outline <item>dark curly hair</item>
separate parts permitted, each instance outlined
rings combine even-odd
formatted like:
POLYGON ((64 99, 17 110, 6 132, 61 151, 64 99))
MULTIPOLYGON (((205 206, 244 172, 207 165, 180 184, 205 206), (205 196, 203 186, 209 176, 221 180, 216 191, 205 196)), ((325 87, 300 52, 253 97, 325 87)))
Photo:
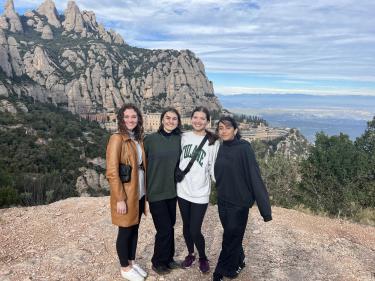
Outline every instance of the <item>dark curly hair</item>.
MULTIPOLYGON (((191 119, 192 118, 195 112, 201 112, 205 113, 206 117, 206 118, 209 122, 211 119, 210 113, 208 109, 206 107, 202 106, 197 106, 193 111, 191 115, 191 119)), ((218 135, 206 129, 206 134, 208 135, 208 139, 209 145, 215 144, 213 143, 218 139, 218 135)))
POLYGON ((176 128, 173 131, 174 134, 180 135, 182 131, 182 125, 180 113, 174 108, 172 107, 168 107, 164 109, 160 117, 160 125, 158 131, 159 132, 163 130, 163 126, 162 121, 164 117, 167 112, 172 112, 176 114, 178 119, 178 124, 176 128))
POLYGON ((143 122, 143 118, 141 112, 137 106, 133 104, 129 103, 122 105, 117 114, 117 118, 118 130, 120 133, 125 134, 129 136, 129 134, 124 121, 124 111, 128 109, 132 109, 136 112, 138 119, 137 126, 133 129, 135 139, 140 142, 143 138, 144 133, 143 122))

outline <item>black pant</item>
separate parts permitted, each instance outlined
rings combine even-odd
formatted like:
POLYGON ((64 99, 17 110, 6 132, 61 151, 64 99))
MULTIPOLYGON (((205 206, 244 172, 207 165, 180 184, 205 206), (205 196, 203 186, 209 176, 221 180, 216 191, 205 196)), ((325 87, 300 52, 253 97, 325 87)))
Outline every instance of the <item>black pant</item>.
POLYGON ((183 222, 183 233, 188 250, 189 254, 194 253, 194 244, 198 251, 200 258, 207 258, 205 252, 205 241, 203 236, 201 232, 201 228, 208 204, 201 204, 193 203, 182 198, 178 197, 178 202, 183 222))
POLYGON ((153 256, 151 260, 154 266, 159 266, 163 265, 165 266, 169 263, 173 261, 173 257, 175 252, 174 235, 174 227, 176 220, 176 197, 171 199, 162 200, 154 202, 149 202, 150 210, 154 223, 156 231, 155 239, 154 252, 153 256))
POLYGON ((218 207, 219 215, 224 231, 223 235, 222 248, 215 271, 215 272, 223 275, 227 277, 233 277, 237 275, 236 271, 238 270, 239 265, 243 262, 245 257, 242 245, 242 243, 248 219, 249 208, 245 207, 241 207, 228 202, 218 200, 218 207))
MULTIPOLYGON (((120 263, 123 268, 129 266, 129 260, 135 260, 136 250, 138 238, 138 234, 139 224, 128 227, 123 227, 119 226, 119 229, 116 244, 116 248, 120 263)), ((144 209, 145 203, 145 197, 143 196, 139 202, 139 221, 140 223, 141 216, 144 209)))

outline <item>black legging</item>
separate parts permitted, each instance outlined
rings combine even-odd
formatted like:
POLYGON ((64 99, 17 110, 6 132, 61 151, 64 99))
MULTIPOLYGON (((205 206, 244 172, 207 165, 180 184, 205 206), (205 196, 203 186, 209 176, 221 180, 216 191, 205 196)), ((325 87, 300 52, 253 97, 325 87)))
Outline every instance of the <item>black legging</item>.
MULTIPOLYGON (((120 263, 123 268, 129 266, 129 260, 135 260, 136 250, 138 238, 138 234, 139 224, 128 227, 123 227, 119 226, 119 229, 116 244, 116 248, 120 263)), ((139 201, 139 221, 140 223, 142 213, 144 209, 145 203, 145 195, 139 201)))
POLYGON ((203 236, 201 232, 201 227, 203 222, 204 216, 208 206, 208 203, 202 204, 193 203, 182 198, 178 197, 178 203, 180 210, 181 215, 183 222, 183 233, 188 250, 189 254, 194 253, 194 244, 198 251, 200 258, 206 259, 205 248, 205 241, 203 236))

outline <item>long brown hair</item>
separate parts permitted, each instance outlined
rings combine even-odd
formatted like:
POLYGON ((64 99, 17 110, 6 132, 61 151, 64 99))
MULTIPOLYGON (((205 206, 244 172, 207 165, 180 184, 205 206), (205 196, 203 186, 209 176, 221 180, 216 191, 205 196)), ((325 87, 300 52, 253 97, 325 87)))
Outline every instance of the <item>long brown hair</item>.
POLYGON ((144 133, 143 122, 143 118, 141 112, 137 106, 133 104, 129 103, 122 105, 117 114, 117 117, 118 131, 129 136, 128 130, 123 119, 124 119, 124 111, 128 109, 132 109, 136 112, 138 121, 136 126, 133 131, 134 132, 134 136, 137 141, 141 141, 143 138, 144 133))
MULTIPOLYGON (((191 119, 192 118, 195 112, 201 112, 205 113, 206 117, 206 118, 209 122, 211 119, 210 113, 208 109, 206 107, 202 106, 197 106, 193 111, 191 115, 191 119)), ((206 134, 208 135, 208 139, 209 145, 215 144, 213 143, 219 138, 218 135, 206 129, 205 130, 206 134)))

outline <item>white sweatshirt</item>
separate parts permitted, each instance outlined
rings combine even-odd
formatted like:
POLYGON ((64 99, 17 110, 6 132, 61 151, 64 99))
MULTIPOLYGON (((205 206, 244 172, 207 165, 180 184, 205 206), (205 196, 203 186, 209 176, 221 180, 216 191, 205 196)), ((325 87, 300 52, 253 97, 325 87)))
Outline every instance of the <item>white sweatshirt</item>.
MULTIPOLYGON (((197 157, 189 171, 181 182, 177 184, 177 196, 193 203, 204 204, 209 202, 209 197, 211 190, 211 184, 210 175, 214 180, 214 166, 219 146, 219 141, 217 140, 214 144, 209 146, 207 140, 200 153, 197 157)), ((198 147, 204 137, 197 135, 192 132, 187 132, 182 135, 181 144, 182 153, 181 153, 179 166, 181 170, 184 170, 190 161, 192 154, 198 147)))

